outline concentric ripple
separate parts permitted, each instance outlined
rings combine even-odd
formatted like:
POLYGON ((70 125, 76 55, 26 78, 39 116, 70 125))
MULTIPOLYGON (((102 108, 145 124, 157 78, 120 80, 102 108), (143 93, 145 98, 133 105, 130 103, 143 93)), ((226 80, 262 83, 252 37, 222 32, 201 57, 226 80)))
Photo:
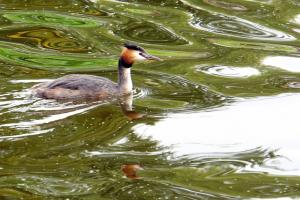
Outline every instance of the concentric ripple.
POLYGON ((115 34, 122 37, 123 38, 131 40, 138 42, 153 44, 176 45, 180 45, 187 44, 187 41, 186 41, 178 36, 174 33, 161 26, 158 26, 154 24, 145 22, 131 22, 127 24, 126 24, 123 29, 117 30, 116 29, 115 34))
POLYGON ((257 69, 249 67, 242 67, 224 66, 196 66, 196 71, 199 71, 207 74, 224 77, 231 78, 248 78, 248 77, 260 75, 260 73, 257 69))
POLYGON ((17 31, 14 33, 11 32, 4 36, 8 39, 19 42, 24 42, 28 44, 32 44, 32 46, 38 46, 42 48, 57 50, 65 52, 84 52, 91 51, 91 48, 88 48, 86 44, 83 44, 83 42, 79 40, 73 39, 70 35, 68 36, 63 32, 58 30, 45 28, 41 28, 37 29, 33 29, 29 30, 17 31))
POLYGON ((277 30, 270 28, 264 26, 247 20, 231 16, 231 17, 223 15, 213 15, 210 17, 204 18, 196 17, 191 21, 191 25, 196 28, 205 31, 218 34, 235 37, 242 38, 261 40, 287 41, 292 41, 296 39, 293 36, 277 30))

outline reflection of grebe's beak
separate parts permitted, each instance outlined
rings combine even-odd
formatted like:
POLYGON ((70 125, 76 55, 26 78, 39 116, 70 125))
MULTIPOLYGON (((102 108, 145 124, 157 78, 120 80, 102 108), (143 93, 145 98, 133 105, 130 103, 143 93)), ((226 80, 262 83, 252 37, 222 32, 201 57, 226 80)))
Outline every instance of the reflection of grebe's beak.
POLYGON ((131 120, 135 120, 143 118, 145 115, 143 114, 138 113, 134 111, 124 111, 124 115, 127 116, 128 119, 131 120))
POLYGON ((140 170, 145 170, 138 164, 125 164, 127 165, 123 165, 122 164, 121 169, 126 176, 127 178, 132 179, 138 179, 142 178, 138 176, 137 173, 140 170))
POLYGON ((154 60, 161 61, 161 59, 160 58, 149 54, 145 52, 143 52, 139 54, 148 60, 154 60))

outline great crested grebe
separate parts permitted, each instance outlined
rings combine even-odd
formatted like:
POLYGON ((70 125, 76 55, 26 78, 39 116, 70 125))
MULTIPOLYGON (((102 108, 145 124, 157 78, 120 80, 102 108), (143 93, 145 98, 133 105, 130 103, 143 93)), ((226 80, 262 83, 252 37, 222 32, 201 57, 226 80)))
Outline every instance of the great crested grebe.
POLYGON ((161 60, 157 57, 153 56, 149 54, 142 48, 136 45, 132 44, 125 44, 119 60, 118 67, 118 84, 106 78, 92 75, 88 75, 74 74, 64 76, 55 80, 35 85, 32 89, 35 95, 42 98, 49 99, 101 99, 107 99, 113 97, 120 97, 125 95, 132 94, 133 87, 131 77, 131 68, 135 61, 154 60, 161 60))

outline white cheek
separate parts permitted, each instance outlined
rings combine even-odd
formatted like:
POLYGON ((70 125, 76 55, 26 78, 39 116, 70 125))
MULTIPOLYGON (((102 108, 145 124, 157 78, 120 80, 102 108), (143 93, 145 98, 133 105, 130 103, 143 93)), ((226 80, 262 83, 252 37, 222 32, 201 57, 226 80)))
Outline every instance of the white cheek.
POLYGON ((135 56, 134 56, 136 61, 142 61, 146 60, 146 58, 140 55, 139 52, 134 52, 135 56))

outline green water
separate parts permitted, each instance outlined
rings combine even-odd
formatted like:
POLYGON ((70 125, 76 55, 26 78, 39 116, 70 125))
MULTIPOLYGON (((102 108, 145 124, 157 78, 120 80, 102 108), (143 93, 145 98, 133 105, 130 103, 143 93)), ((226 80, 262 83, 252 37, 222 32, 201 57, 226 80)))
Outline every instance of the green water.
POLYGON ((291 199, 300 198, 300 162, 299 153, 300 129, 299 125, 300 101, 300 2, 296 0, 126 0, 122 1, 104 0, 62 0, 52 1, 30 0, 0 0, 0 200, 33 199, 105 200, 110 199, 132 200, 153 199, 291 199), (138 43, 153 55, 161 57, 164 61, 135 64, 133 68, 133 78, 135 89, 133 102, 134 110, 145 116, 137 120, 129 120, 124 114, 118 102, 60 102, 32 97, 29 88, 35 84, 71 73, 87 73, 106 77, 116 81, 117 76, 116 67, 122 44, 127 41, 138 43), (127 164, 139 164, 145 169, 138 172, 139 179, 129 179, 123 173, 120 167, 127 164))

